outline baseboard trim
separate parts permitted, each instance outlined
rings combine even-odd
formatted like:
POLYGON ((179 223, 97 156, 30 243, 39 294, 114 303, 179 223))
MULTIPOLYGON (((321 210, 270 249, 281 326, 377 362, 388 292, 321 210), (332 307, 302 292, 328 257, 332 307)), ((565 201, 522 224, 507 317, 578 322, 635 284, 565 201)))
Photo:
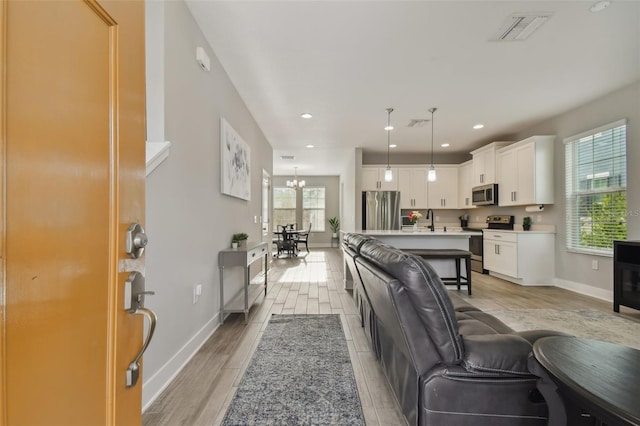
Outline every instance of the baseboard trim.
POLYGON ((214 332, 219 328, 219 314, 217 314, 211 319, 188 341, 152 376, 143 382, 142 391, 142 412, 144 413, 149 407, 158 397, 164 389, 168 386, 214 332))
POLYGON ((599 288, 582 283, 566 280, 559 278, 554 278, 554 285, 558 287, 576 292, 585 295, 606 301, 613 302, 613 291, 599 288))

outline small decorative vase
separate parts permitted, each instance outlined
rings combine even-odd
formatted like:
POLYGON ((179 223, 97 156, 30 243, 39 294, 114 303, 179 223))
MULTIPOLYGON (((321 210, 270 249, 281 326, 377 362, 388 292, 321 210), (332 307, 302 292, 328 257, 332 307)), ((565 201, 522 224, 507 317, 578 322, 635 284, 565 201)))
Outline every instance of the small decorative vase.
POLYGON ((419 224, 415 223, 413 225, 413 232, 417 232, 418 230, 418 225, 419 224))
POLYGON ((464 228, 468 227, 468 221, 466 220, 461 220, 461 227, 464 228))
POLYGON ((238 242, 232 242, 231 244, 231 248, 235 249, 238 248, 238 242))
POLYGON ((529 231, 531 227, 531 225, 523 225, 523 230, 525 231, 529 231))
POLYGON ((246 240, 241 240, 238 242, 238 246, 241 247, 246 247, 247 245, 247 240, 245 239, 246 240))

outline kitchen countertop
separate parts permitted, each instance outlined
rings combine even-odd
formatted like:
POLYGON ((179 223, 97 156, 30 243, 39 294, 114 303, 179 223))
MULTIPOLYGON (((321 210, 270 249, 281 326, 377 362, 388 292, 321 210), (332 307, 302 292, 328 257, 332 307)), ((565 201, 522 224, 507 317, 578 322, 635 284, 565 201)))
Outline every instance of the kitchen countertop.
POLYGON ((492 232, 516 233, 525 234, 555 234, 555 230, 547 229, 542 229, 525 231, 521 229, 519 231, 518 229, 512 230, 490 229, 483 229, 483 231, 492 232))
POLYGON ((416 232, 409 230, 404 231, 398 230, 361 230, 356 232, 364 235, 379 236, 417 237, 428 237, 432 236, 445 237, 459 237, 478 236, 482 235, 482 232, 476 231, 450 230, 445 231, 437 228, 434 232, 432 232, 425 228, 421 228, 416 232))

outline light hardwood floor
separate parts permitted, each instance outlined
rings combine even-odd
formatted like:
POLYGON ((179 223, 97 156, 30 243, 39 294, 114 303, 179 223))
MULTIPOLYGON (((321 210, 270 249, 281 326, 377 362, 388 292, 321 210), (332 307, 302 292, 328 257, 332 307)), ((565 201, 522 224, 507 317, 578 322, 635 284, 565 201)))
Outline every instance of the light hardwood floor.
MULTIPOLYGON (((269 288, 266 297, 260 297, 250 312, 249 324, 243 325, 243 315, 230 315, 159 397, 143 414, 143 426, 180 425, 218 425, 222 420, 271 314, 310 314, 337 313, 341 316, 362 405, 367 425, 405 425, 396 402, 368 344, 357 314, 351 293, 343 289, 342 259, 340 249, 316 249, 295 259, 274 259, 268 274, 269 288)), ((473 295, 468 297, 465 286, 458 294, 480 309, 523 309, 532 308, 595 309, 615 315, 609 303, 554 287, 525 287, 473 272, 473 295)), ((640 311, 621 307, 621 316, 640 322, 640 311)))

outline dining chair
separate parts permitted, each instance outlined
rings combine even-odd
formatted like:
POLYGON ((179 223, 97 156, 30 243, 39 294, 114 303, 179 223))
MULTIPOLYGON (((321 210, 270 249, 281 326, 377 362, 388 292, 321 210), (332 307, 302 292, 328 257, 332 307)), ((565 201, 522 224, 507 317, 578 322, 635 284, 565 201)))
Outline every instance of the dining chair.
POLYGON ((287 225, 278 225, 277 240, 273 239, 277 247, 277 256, 286 251, 290 255, 297 255, 297 248, 294 240, 293 239, 293 234, 287 231, 287 225))
POLYGON ((309 252, 308 245, 308 241, 310 234, 312 223, 309 223, 309 227, 308 231, 305 231, 298 233, 298 236, 296 240, 296 245, 297 247, 299 243, 304 243, 307 252, 309 252))

